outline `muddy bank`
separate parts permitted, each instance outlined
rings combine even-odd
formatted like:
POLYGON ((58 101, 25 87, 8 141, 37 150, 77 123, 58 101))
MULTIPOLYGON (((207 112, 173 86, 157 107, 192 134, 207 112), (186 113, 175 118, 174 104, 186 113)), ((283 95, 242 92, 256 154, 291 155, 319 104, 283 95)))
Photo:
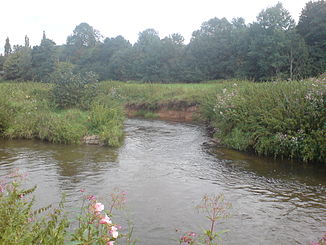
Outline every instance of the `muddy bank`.
POLYGON ((147 112, 151 113, 153 117, 158 119, 185 122, 189 122, 194 120, 199 117, 198 110, 198 105, 194 103, 190 103, 186 101, 176 101, 178 102, 158 103, 153 104, 145 103, 138 104, 134 103, 129 103, 125 105, 125 112, 128 117, 137 117, 141 116, 141 112, 147 112))

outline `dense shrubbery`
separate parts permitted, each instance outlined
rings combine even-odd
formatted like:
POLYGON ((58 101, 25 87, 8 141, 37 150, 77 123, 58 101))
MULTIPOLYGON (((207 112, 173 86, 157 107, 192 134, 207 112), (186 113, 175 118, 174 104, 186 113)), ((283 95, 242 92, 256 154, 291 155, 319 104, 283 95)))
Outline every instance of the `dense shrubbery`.
POLYGON ((205 116, 217 130, 216 136, 226 145, 235 149, 246 151, 254 151, 260 155, 264 155, 285 158, 289 158, 312 162, 325 162, 326 156, 326 91, 325 84, 318 82, 275 82, 271 83, 256 84, 252 83, 243 83, 226 86, 222 89, 217 90, 212 96, 208 96, 206 100, 203 104, 203 112, 205 116))
POLYGON ((52 99, 55 105, 61 108, 69 108, 76 107, 88 109, 94 96, 97 80, 97 76, 92 72, 87 72, 83 74, 73 72, 74 67, 71 63, 61 62, 57 64, 56 70, 52 73, 50 78, 50 82, 55 84, 52 91, 52 99))

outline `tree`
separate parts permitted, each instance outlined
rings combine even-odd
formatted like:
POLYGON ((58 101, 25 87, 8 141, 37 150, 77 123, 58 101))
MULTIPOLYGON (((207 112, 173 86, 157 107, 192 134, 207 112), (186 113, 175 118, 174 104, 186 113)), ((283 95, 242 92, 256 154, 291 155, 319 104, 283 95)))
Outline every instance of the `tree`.
POLYGON ((138 39, 134 47, 136 54, 136 62, 134 62, 134 71, 136 72, 135 77, 139 77, 140 76, 143 81, 148 82, 156 82, 161 80, 161 74, 162 62, 161 57, 162 53, 160 37, 159 38, 158 32, 153 29, 147 29, 139 33, 138 39))
POLYGON ((193 70, 199 70, 202 76, 201 80, 207 80, 225 78, 232 77, 234 72, 230 57, 233 55, 232 44, 232 39, 233 25, 225 18, 221 19, 217 18, 213 18, 202 24, 200 30, 194 31, 190 42, 188 46, 188 53, 189 57, 192 57, 193 65, 193 70))
POLYGON ((135 70, 138 66, 137 61, 138 53, 137 55, 136 49, 130 46, 124 49, 120 49, 119 51, 115 52, 113 56, 112 56, 108 65, 108 69, 110 73, 109 77, 113 80, 127 81, 128 80, 141 80, 142 77, 138 75, 138 74, 135 70))
POLYGON ((71 62, 74 64, 78 64, 79 60, 90 53, 90 49, 95 47, 99 42, 101 37, 102 37, 100 33, 87 23, 82 23, 78 25, 77 25, 73 31, 72 35, 68 36, 66 44, 66 53, 67 61, 71 62))
MULTIPOLYGON (((6 59, 6 57, 1 54, 0 55, 0 72, 3 72, 3 66, 6 59)), ((0 78, 1 76, 3 74, 0 74, 0 78)))
POLYGON ((24 46, 28 48, 30 48, 30 46, 29 39, 27 35, 25 35, 25 45, 24 46))
POLYGON ((297 28, 298 33, 303 37, 310 50, 309 51, 313 62, 312 71, 312 75, 317 75, 321 73, 325 72, 326 68, 326 0, 320 0, 318 1, 311 1, 307 3, 301 14, 297 28))
POLYGON ((51 73, 53 72, 55 68, 55 64, 57 61, 56 53, 55 44, 51 39, 46 38, 45 32, 43 32, 43 37, 41 41, 41 45, 33 47, 32 54, 32 67, 34 78, 37 81, 47 82, 51 73))
POLYGON ((293 57, 289 59, 289 56, 293 55, 290 36, 293 32, 295 27, 295 23, 287 10, 283 8, 282 4, 279 3, 274 6, 260 12, 260 13, 257 17, 257 21, 252 24, 249 29, 249 35, 248 58, 246 64, 247 73, 248 77, 257 80, 286 79, 290 77, 293 70, 290 65, 293 65, 293 57))
POLYGON ((162 53, 161 57, 162 61, 161 74, 161 81, 166 82, 176 82, 185 81, 185 73, 186 69, 185 60, 185 51, 184 38, 180 33, 175 33, 161 40, 161 45, 162 53))
POLYGON ((75 27, 75 28, 72 35, 68 36, 67 41, 67 45, 72 45, 80 48, 81 47, 94 47, 98 41, 99 41, 101 36, 99 32, 100 31, 95 30, 93 27, 86 23, 82 23, 75 27))
POLYGON ((4 79, 9 80, 16 80, 25 81, 30 80, 32 76, 31 71, 31 61, 32 57, 30 48, 20 46, 19 48, 17 45, 15 52, 9 55, 6 59, 3 65, 4 73, 4 79))
POLYGON ((4 48, 4 55, 7 56, 10 54, 11 54, 12 51, 11 46, 9 41, 9 37, 7 37, 6 40, 4 48))
POLYGON ((115 53, 128 48, 132 45, 125 39, 121 36, 118 36, 114 38, 106 38, 103 43, 99 42, 96 46, 92 48, 88 48, 84 55, 77 61, 77 65, 76 69, 83 72, 92 71, 98 74, 101 80, 113 79, 112 76, 112 71, 109 67, 110 62, 115 53))

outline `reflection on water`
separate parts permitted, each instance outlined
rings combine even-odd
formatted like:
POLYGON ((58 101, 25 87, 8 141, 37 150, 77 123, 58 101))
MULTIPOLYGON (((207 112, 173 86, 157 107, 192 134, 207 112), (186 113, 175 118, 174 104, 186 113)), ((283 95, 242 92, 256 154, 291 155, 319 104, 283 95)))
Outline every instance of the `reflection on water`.
POLYGON ((4 175, 14 168, 19 168, 28 173, 30 185, 39 184, 36 194, 40 206, 59 201, 61 192, 67 192, 67 204, 69 208, 76 208, 81 196, 78 190, 85 188, 90 193, 107 199, 109 193, 117 187, 127 192, 129 214, 135 225, 135 234, 140 244, 151 245, 164 245, 177 244, 178 234, 175 233, 175 228, 198 231, 206 224, 202 216, 197 213, 194 207, 205 193, 224 193, 227 200, 233 202, 232 217, 220 223, 220 228, 231 230, 224 237, 225 244, 305 244, 319 236, 326 230, 326 168, 290 162, 270 160, 224 149, 212 154, 202 144, 208 140, 202 127, 186 124, 131 119, 126 122, 126 137, 124 145, 119 149, 112 149, 94 146, 73 146, 49 144, 36 141, 0 141, 0 176, 4 175))

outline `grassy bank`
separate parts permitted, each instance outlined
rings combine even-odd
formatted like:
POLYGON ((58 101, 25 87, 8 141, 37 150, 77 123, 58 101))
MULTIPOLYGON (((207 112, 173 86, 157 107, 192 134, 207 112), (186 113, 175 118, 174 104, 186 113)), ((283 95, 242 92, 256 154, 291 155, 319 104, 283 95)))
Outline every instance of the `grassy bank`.
POLYGON ((163 107, 175 110, 182 109, 195 105, 199 106, 200 118, 216 130, 215 135, 223 145, 237 150, 254 152, 258 154, 278 158, 284 158, 295 159, 307 162, 326 162, 326 93, 325 82, 322 78, 308 81, 256 83, 241 81, 217 81, 199 84, 148 84, 113 82, 109 81, 97 83, 87 98, 87 102, 80 100, 80 106, 63 110, 58 110, 52 101, 51 96, 52 86, 48 84, 26 83, 6 83, 0 84, 0 130, 1 136, 11 138, 34 138, 59 143, 80 143, 82 136, 95 134, 100 136, 107 145, 118 146, 122 140, 123 118, 122 105, 132 106, 139 109, 139 114, 151 118, 156 118, 155 112, 163 107))
POLYGON ((59 109, 54 105, 51 94, 52 86, 48 84, 34 83, 0 83, 0 136, 13 139, 21 138, 26 139, 38 139, 56 143, 72 144, 77 144, 81 143, 84 136, 96 134, 99 135, 103 143, 112 146, 119 146, 122 140, 123 132, 123 122, 124 118, 122 108, 118 103, 114 103, 110 101, 103 101, 94 100, 89 106, 89 110, 82 110, 77 107, 68 109, 59 109))
POLYGON ((164 105, 173 109, 177 107, 187 107, 195 104, 199 105, 201 119, 207 122, 212 127, 216 129, 215 137, 224 145, 237 150, 254 152, 258 154, 278 158, 295 159, 307 162, 326 162, 326 94, 325 81, 321 79, 307 81, 255 83, 242 81, 223 82, 217 81, 199 84, 145 84, 110 82, 102 82, 99 87, 101 96, 113 98, 124 104, 131 105, 138 105, 144 115, 146 111, 154 112, 164 105))
POLYGON ((145 83, 147 84, 133 83, 111 82, 105 81, 107 82, 101 82, 98 88, 98 93, 100 96, 109 97, 116 100, 125 105, 139 105, 144 110, 154 111, 163 106, 165 106, 176 109, 179 107, 187 107, 195 104, 199 104, 202 99, 203 95, 207 94, 212 88, 215 88, 220 85, 205 83, 207 84, 153 84, 145 83))
POLYGON ((208 120, 211 125, 217 129, 215 136, 220 139, 222 143, 231 148, 243 151, 251 151, 261 155, 271 156, 277 158, 285 158, 296 159, 308 162, 326 162, 326 90, 325 83, 317 80, 315 81, 260 83, 247 83, 231 84, 221 89, 216 89, 213 96, 207 96, 201 107, 204 117, 208 120))

